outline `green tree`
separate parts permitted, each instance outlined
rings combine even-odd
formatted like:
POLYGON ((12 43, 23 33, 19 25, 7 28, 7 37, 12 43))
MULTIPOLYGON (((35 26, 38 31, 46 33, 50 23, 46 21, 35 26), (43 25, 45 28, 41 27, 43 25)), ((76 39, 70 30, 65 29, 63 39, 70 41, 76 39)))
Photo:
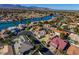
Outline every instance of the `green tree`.
POLYGON ((29 21, 25 23, 27 24, 28 25, 32 22, 29 21))
POLYGON ((75 29, 74 27, 74 32, 79 35, 79 28, 77 26, 75 29))
POLYGON ((60 33, 60 38, 64 39, 65 35, 64 33, 60 33))
POLYGON ((45 45, 47 43, 45 41, 41 41, 41 43, 45 45))

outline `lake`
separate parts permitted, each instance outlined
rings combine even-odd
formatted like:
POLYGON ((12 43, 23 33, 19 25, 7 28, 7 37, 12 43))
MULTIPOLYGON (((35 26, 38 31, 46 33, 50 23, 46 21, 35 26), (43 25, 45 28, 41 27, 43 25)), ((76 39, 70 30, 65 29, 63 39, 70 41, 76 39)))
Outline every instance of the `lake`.
POLYGON ((5 29, 9 27, 18 26, 20 24, 27 24, 28 22, 32 22, 44 20, 48 20, 52 18, 54 18, 54 16, 51 16, 49 15, 47 16, 35 18, 25 19, 21 21, 10 21, 4 22, 0 22, 0 31, 3 29, 5 29))

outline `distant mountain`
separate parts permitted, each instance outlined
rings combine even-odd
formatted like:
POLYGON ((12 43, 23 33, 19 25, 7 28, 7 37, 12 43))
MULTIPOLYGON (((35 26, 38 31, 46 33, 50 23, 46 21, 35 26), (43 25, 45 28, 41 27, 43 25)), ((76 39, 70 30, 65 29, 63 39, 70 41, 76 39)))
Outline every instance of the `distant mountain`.
POLYGON ((0 4, 0 8, 25 8, 25 6, 22 6, 18 4, 17 5, 15 4, 0 4))
POLYGON ((63 11, 72 12, 76 12, 74 11, 79 12, 79 10, 61 10, 48 8, 41 7, 33 6, 28 6, 30 7, 19 5, 21 4, 0 4, 0 9, 3 8, 7 9, 5 8, 15 9, 25 9, 30 10, 28 9, 33 10, 48 10, 59 11, 63 11))
POLYGON ((20 9, 24 9, 37 10, 51 10, 48 8, 38 7, 34 6, 26 7, 28 6, 23 6, 19 4, 0 4, 0 8, 8 8, 12 9, 10 8, 14 9, 18 9, 16 8, 20 9))

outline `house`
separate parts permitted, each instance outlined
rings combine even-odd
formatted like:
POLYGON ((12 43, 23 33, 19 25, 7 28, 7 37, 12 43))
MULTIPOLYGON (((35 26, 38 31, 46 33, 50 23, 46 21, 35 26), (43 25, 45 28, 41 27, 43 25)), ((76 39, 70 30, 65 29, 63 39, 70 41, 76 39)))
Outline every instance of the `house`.
POLYGON ((32 44, 29 42, 28 38, 23 35, 21 35, 17 36, 14 40, 15 42, 14 46, 15 54, 18 55, 22 55, 26 52, 27 52, 33 48, 32 44))
POLYGON ((13 53, 12 46, 8 45, 2 45, 4 46, 0 46, 0 55, 13 55, 13 53))
POLYGON ((16 28, 17 27, 10 27, 6 29, 11 30, 12 30, 16 28))
POLYGON ((36 32, 37 37, 40 38, 44 36, 45 36, 46 32, 45 30, 41 30, 41 31, 36 32))
POLYGON ((68 48, 67 53, 69 55, 79 55, 79 47, 75 46, 76 45, 72 45, 68 48))
POLYGON ((69 29, 74 28, 77 26, 75 24, 71 24, 67 26, 69 27, 67 28, 71 28, 69 29))
POLYGON ((63 30, 58 30, 57 28, 53 28, 52 26, 51 30, 53 30, 59 37, 60 33, 64 33, 65 34, 70 33, 63 30))
POLYGON ((9 37, 10 31, 6 29, 4 30, 2 30, 0 34, 1 38, 4 38, 2 39, 9 37))
POLYGON ((72 33, 68 36, 72 39, 72 40, 77 41, 79 42, 79 35, 72 33))
POLYGON ((66 40, 62 39, 57 36, 53 37, 48 43, 49 45, 55 47, 57 49, 61 50, 65 50, 70 46, 66 40))
POLYGON ((50 28, 50 25, 48 24, 44 24, 45 29, 46 28, 50 28))
POLYGON ((15 27, 10 27, 6 30, 12 31, 10 32, 14 35, 17 35, 20 30, 19 28, 15 27))
POLYGON ((14 53, 12 47, 13 46, 8 45, 8 52, 4 54, 7 55, 14 55, 14 53))
POLYGON ((18 27, 19 29, 24 30, 26 27, 26 25, 24 24, 19 24, 18 27))
MULTIPOLYGON (((3 48, 0 48, 0 55, 3 55, 7 53, 8 51, 8 45, 4 45, 6 46, 3 46, 3 48)), ((1 47, 2 47, 2 46, 1 45, 1 47)))

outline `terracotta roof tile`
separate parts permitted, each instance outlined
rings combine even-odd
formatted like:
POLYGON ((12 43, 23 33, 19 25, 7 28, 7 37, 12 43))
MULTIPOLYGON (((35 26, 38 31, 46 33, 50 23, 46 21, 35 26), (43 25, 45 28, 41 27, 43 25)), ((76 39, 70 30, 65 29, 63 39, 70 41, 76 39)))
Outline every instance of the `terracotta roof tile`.
POLYGON ((50 43, 50 44, 55 46, 59 49, 62 49, 63 50, 67 44, 63 39, 56 37, 52 39, 50 43))
POLYGON ((74 46, 76 45, 71 45, 67 51, 67 54, 72 55, 79 55, 79 47, 74 46))

